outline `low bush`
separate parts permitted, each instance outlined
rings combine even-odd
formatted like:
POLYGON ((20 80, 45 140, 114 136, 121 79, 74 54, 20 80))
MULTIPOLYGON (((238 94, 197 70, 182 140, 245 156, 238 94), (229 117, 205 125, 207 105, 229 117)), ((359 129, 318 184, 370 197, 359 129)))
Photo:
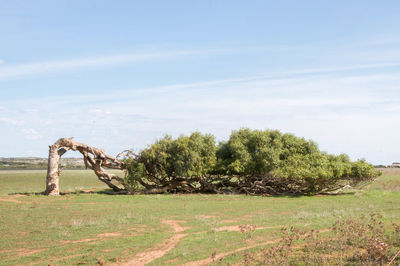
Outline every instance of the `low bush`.
POLYGON ((127 183, 132 184, 131 187, 135 188, 139 185, 147 189, 147 193, 159 193, 185 191, 193 191, 200 187, 203 181, 207 179, 215 167, 216 159, 216 144, 213 135, 206 135, 196 132, 188 136, 181 136, 177 139, 173 139, 169 136, 164 137, 146 149, 142 150, 138 155, 131 157, 127 159, 127 173, 126 177, 127 183))
POLYGON ((343 154, 336 156, 321 152, 315 142, 299 138, 291 134, 284 134, 275 130, 252 130, 245 128, 237 131, 233 131, 228 141, 216 144, 215 139, 212 135, 196 132, 188 136, 181 136, 176 139, 166 136, 134 156, 126 158, 126 176, 124 186, 131 191, 139 191, 142 187, 148 193, 183 192, 239 193, 256 194, 293 194, 310 195, 337 190, 347 185, 356 186, 372 180, 380 174, 372 165, 362 160, 351 162, 348 156, 343 154))

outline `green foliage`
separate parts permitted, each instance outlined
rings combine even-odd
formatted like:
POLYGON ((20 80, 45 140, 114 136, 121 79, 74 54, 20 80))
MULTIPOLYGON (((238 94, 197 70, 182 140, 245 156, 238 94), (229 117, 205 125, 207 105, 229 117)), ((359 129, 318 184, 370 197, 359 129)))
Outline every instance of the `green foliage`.
POLYGON ((249 175, 263 175, 280 167, 282 162, 286 161, 294 155, 305 155, 318 152, 317 146, 314 142, 306 140, 302 138, 298 138, 291 134, 282 134, 276 130, 252 130, 245 128, 237 131, 233 131, 228 142, 222 143, 217 153, 219 163, 220 171, 228 174, 249 175))
POLYGON ((215 161, 215 153, 216 149, 214 136, 210 135, 203 135, 200 133, 196 132, 188 136, 181 136, 174 141, 170 136, 166 136, 158 141, 147 149, 142 151, 139 161, 145 165, 149 175, 156 176, 162 178, 199 176, 206 175, 214 167, 215 161))
POLYGON ((357 185, 364 181, 372 180, 380 174, 373 166, 362 160, 352 163, 347 155, 330 155, 320 151, 316 143, 290 134, 283 134, 276 130, 254 130, 243 128, 232 133, 228 141, 222 142, 216 147, 214 137, 196 132, 188 136, 181 136, 176 139, 166 136, 144 150, 135 158, 131 158, 127 170, 127 184, 132 188, 137 189, 139 183, 148 189, 157 188, 156 192, 164 191, 203 192, 243 192, 253 194, 314 194, 337 189, 346 185, 357 185))
POLYGON ((140 179, 145 175, 145 168, 144 164, 139 162, 133 158, 128 158, 124 160, 127 167, 125 173, 124 182, 124 186, 128 193, 134 193, 134 192, 139 190, 140 179))
POLYGON ((175 186, 183 186, 188 183, 193 182, 192 179, 201 179, 214 169, 216 161, 216 146, 214 137, 212 135, 196 132, 188 136, 181 136, 175 139, 167 135, 143 151, 134 159, 130 159, 130 163, 128 163, 127 178, 131 184, 136 182, 147 188, 156 187, 162 188, 172 184, 175 186))

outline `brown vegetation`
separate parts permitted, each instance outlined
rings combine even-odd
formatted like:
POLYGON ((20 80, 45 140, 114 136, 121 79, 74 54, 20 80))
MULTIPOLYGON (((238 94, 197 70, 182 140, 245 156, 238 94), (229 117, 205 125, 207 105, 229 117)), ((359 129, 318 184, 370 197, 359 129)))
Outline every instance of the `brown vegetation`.
POLYGON ((257 253, 246 252, 244 255, 243 264, 248 265, 258 264, 265 265, 290 265, 296 262, 301 262, 307 265, 334 265, 338 264, 371 265, 380 265, 400 260, 398 258, 400 246, 400 225, 393 223, 386 225, 381 221, 382 216, 371 214, 370 217, 362 217, 359 219, 349 219, 342 221, 337 221, 330 229, 333 235, 327 236, 323 236, 320 231, 306 231, 293 227, 281 229, 282 237, 276 245, 263 249, 257 253))

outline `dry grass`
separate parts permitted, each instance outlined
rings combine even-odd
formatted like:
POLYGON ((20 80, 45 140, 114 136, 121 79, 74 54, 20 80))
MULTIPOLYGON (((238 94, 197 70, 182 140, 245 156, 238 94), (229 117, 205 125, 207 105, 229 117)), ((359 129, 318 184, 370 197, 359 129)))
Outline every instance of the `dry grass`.
POLYGON ((236 265, 329 265, 385 265, 392 262, 396 266, 400 261, 398 250, 400 250, 400 224, 392 223, 386 224, 382 222, 382 216, 377 214, 370 214, 369 217, 362 216, 357 219, 348 219, 336 221, 325 233, 315 230, 306 230, 294 227, 287 228, 287 227, 282 228, 280 241, 276 244, 256 252, 246 251, 243 255, 243 259, 236 265))

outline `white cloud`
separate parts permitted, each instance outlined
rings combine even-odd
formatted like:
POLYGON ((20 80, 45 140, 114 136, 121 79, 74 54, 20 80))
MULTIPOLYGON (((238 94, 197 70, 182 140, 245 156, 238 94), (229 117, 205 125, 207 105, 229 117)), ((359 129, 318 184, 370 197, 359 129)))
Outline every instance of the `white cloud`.
POLYGON ((390 63, 386 63, 364 64, 359 64, 346 66, 328 67, 324 67, 305 69, 290 71, 286 72, 282 72, 282 74, 310 74, 323 73, 336 72, 352 70, 358 70, 375 68, 392 67, 396 67, 400 66, 400 63, 396 62, 388 62, 390 63))
POLYGON ((6 110, 2 111, 2 119, 7 118, 7 125, 23 120, 25 124, 14 124, 15 130, 9 135, 24 133, 23 138, 32 140, 42 152, 40 156, 46 156, 46 147, 60 137, 74 137, 79 141, 103 148, 110 154, 116 154, 123 149, 132 148, 143 148, 166 133, 176 136, 182 133, 188 133, 195 130, 215 134, 219 140, 227 138, 231 130, 244 126, 254 128, 274 128, 316 140, 323 150, 334 153, 346 152, 354 159, 365 157, 371 162, 387 164, 400 156, 400 146, 396 140, 400 132, 400 95, 398 91, 400 73, 394 71, 381 74, 372 74, 323 75, 319 74, 308 75, 279 76, 279 74, 233 79, 229 79, 128 90, 76 97, 51 97, 12 102, 7 102, 4 106, 6 110), (36 109, 36 112, 16 111, 16 106, 20 106, 23 110, 36 109))
POLYGON ((0 65, 3 64, 4 64, 4 60, 0 59, 0 65))
POLYGON ((18 119, 15 119, 7 117, 0 117, 0 121, 10 125, 22 125, 23 123, 23 121, 18 119))
POLYGON ((104 114, 108 115, 112 114, 112 112, 107 110, 99 109, 91 109, 90 108, 89 113, 99 114, 104 115, 104 114))
POLYGON ((178 51, 169 51, 154 53, 133 53, 117 55, 92 57, 90 58, 82 58, 66 60, 45 61, 41 62, 12 65, 0 66, 0 80, 16 79, 28 76, 45 74, 52 72, 76 70, 78 69, 103 67, 105 66, 149 61, 159 59, 168 59, 186 56, 210 53, 213 50, 182 50, 178 51))
POLYGON ((22 129, 22 131, 23 135, 24 133, 24 138, 28 140, 37 140, 42 138, 42 135, 41 135, 35 130, 31 128, 26 128, 22 129))
POLYGON ((34 114, 32 113, 37 113, 38 111, 38 109, 36 108, 30 108, 23 110, 27 113, 34 114))
MULTIPOLYGON (((208 81, 188 83, 160 86, 148 88, 135 89, 135 92, 168 92, 176 90, 184 90, 200 88, 201 89, 208 89, 223 86, 230 86, 235 83, 235 87, 256 86, 263 87, 274 84, 279 86, 283 82, 286 86, 288 82, 299 83, 310 80, 306 75, 313 75, 312 82, 320 81, 326 86, 326 76, 321 80, 317 74, 342 72, 352 70, 357 70, 376 69, 388 67, 396 67, 400 66, 400 63, 394 62, 391 63, 360 64, 330 67, 296 69, 285 71, 269 72, 268 74, 264 74, 240 78, 214 80, 208 81)), ((399 76, 383 74, 379 75, 376 74, 364 76, 366 75, 344 77, 340 77, 340 80, 355 79, 354 82, 368 82, 376 80, 380 82, 384 79, 392 81, 400 79, 399 76)))

